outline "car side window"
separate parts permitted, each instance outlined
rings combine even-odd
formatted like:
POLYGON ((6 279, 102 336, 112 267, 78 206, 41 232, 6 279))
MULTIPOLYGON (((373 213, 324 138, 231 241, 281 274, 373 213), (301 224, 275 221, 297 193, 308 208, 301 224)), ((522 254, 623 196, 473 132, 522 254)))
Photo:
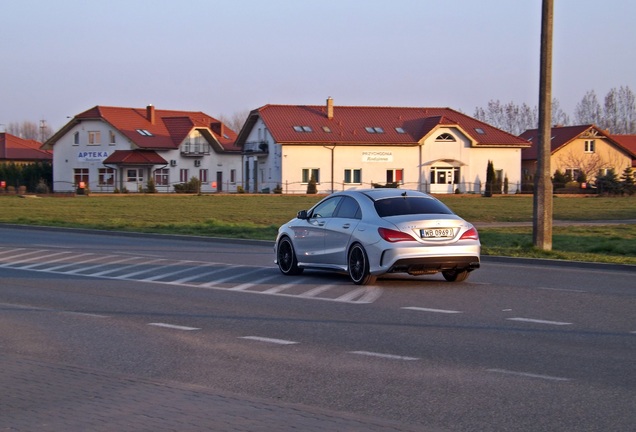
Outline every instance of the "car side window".
POLYGON ((361 211, 359 206, 355 199, 348 197, 343 197, 341 204, 338 208, 336 216, 341 218, 356 219, 361 219, 361 211))
POLYGON ((312 210, 310 218, 324 218, 333 217, 335 211, 342 197, 334 197, 329 199, 328 199, 321 203, 312 210))

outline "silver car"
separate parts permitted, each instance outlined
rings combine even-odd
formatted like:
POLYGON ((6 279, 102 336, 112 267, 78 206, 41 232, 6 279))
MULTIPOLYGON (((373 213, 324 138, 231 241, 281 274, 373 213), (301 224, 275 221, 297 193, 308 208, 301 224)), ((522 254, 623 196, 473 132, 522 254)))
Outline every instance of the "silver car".
POLYGON ((414 276, 441 272, 447 281, 456 282, 465 280, 470 272, 480 267, 480 242, 476 228, 455 214, 445 205, 434 197, 418 191, 389 188, 377 188, 360 190, 349 190, 329 195, 310 209, 298 212, 297 217, 282 225, 279 229, 275 246, 275 261, 284 275, 297 275, 307 268, 346 272, 354 283, 359 285, 372 284, 379 275, 390 273, 407 273, 414 276))

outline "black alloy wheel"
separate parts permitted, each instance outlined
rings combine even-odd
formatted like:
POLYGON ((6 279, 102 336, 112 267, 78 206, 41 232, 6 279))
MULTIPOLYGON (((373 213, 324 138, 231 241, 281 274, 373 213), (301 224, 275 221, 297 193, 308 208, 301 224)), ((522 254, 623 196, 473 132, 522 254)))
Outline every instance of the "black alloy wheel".
POLYGON ((299 267, 296 255, 292 243, 288 237, 284 237, 279 242, 277 250, 277 261, 280 272, 286 275, 297 275, 302 273, 303 269, 299 267))
POLYGON ((367 254, 363 247, 359 243, 355 243, 350 249, 348 257, 348 272, 349 276, 354 283, 358 285, 366 285, 375 283, 376 277, 370 274, 370 268, 367 254))

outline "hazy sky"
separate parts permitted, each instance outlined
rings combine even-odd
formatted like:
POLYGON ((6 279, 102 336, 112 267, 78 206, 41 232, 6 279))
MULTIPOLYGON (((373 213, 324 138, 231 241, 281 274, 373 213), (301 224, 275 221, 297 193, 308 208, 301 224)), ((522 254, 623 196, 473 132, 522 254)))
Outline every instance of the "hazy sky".
MULTIPOLYGON (((329 95, 337 105, 424 106, 450 107, 472 115, 476 106, 484 106, 492 99, 536 106, 538 99, 541 0, 48 0, 0 0, 0 123, 46 120, 55 131, 73 116, 96 105, 143 107, 152 102, 157 108, 202 111, 213 116, 230 116, 268 104, 323 104, 329 95)), ((553 94, 570 115, 586 92, 593 89, 601 100, 612 87, 628 86, 636 92, 636 3, 632 0, 554 0, 553 94)))

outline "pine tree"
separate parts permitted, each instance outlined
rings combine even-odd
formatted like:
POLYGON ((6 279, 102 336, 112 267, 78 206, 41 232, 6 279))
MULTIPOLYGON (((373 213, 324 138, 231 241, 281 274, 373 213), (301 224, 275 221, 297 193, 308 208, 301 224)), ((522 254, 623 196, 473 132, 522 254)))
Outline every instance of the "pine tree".
POLYGON ((621 192, 630 196, 636 192, 636 185, 635 185, 633 169, 630 166, 626 167, 621 176, 621 192))
POLYGON ((486 180, 484 197, 492 197, 494 187, 495 179, 495 172, 493 162, 489 159, 487 167, 486 180))

